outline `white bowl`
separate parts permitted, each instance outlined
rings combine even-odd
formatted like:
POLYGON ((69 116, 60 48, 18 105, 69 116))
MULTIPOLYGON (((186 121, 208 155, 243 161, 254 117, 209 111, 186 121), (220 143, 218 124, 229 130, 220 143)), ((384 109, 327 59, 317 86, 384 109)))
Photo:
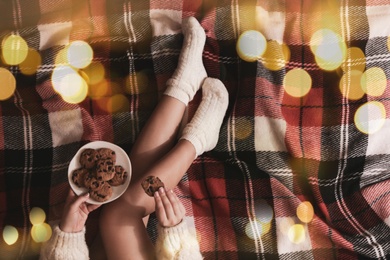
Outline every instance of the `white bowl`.
POLYGON ((74 184, 71 177, 72 173, 75 169, 82 168, 79 161, 80 155, 83 150, 87 148, 97 149, 102 148, 108 148, 116 152, 116 165, 120 165, 128 172, 128 176, 124 184, 117 186, 112 186, 113 192, 112 196, 108 200, 103 202, 99 202, 90 198, 86 201, 91 204, 103 204, 108 203, 120 197, 126 190, 130 182, 131 176, 131 163, 129 158, 127 154, 123 149, 116 145, 108 142, 102 141, 93 141, 81 147, 75 155, 71 161, 68 168, 68 178, 70 185, 74 192, 78 195, 84 194, 89 190, 86 188, 81 188, 74 184))

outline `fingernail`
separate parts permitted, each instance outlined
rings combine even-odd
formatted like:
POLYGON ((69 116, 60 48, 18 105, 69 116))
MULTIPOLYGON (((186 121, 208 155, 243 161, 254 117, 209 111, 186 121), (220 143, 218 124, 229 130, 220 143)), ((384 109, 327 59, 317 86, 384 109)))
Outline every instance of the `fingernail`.
POLYGON ((163 194, 165 192, 164 187, 160 187, 159 190, 159 192, 163 194))
POLYGON ((88 192, 84 194, 85 197, 89 197, 90 193, 89 195, 89 192, 88 192))
POLYGON ((159 197, 159 193, 157 192, 155 192, 154 195, 155 197, 159 197))

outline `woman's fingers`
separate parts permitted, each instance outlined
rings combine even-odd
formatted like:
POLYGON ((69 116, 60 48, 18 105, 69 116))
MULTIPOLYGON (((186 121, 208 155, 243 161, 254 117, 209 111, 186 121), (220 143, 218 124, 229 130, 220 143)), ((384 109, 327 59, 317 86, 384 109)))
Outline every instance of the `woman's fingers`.
POLYGON ((162 201, 162 203, 164 207, 165 213, 168 220, 172 220, 175 216, 173 208, 170 200, 169 199, 165 190, 165 188, 160 188, 159 191, 158 191, 162 201))
POLYGON ((185 213, 185 209, 183 205, 180 201, 175 193, 171 190, 166 193, 169 200, 171 204, 173 211, 173 215, 174 213, 175 217, 181 220, 184 217, 185 213))
POLYGON ((157 218, 161 225, 164 225, 165 222, 166 224, 167 218, 165 211, 164 205, 163 205, 161 197, 158 191, 157 190, 154 194, 154 197, 156 206, 155 213, 157 218))
POLYGON ((185 214, 185 210, 183 205, 177 197, 171 190, 167 192, 164 188, 160 188, 158 192, 155 193, 156 209, 156 215, 159 221, 162 226, 169 227, 174 226, 181 222, 185 214))

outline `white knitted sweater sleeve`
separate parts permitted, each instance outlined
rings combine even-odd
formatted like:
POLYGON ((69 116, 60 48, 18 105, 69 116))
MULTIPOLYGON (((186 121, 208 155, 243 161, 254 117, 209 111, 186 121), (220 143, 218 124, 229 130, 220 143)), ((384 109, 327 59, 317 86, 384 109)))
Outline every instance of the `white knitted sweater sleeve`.
POLYGON ((51 238, 47 242, 43 243, 41 248, 40 255, 40 260, 62 260, 66 259, 73 260, 85 260, 89 259, 89 253, 87 245, 85 239, 85 226, 83 230, 77 233, 70 233, 62 232, 57 223, 53 227, 53 232, 51 238))
POLYGON ((158 237, 156 243, 156 253, 157 259, 162 260, 196 260, 203 259, 196 236, 190 232, 187 226, 187 224, 184 220, 174 227, 166 228, 158 226, 158 237))

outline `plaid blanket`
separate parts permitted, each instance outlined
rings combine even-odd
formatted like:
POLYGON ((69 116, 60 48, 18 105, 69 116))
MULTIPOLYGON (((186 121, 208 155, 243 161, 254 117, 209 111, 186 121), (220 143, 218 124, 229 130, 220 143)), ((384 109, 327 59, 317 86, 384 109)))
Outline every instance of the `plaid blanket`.
MULTIPOLYGON (((186 207, 188 217, 198 236, 202 253, 207 259, 390 259, 390 137, 389 104, 390 92, 387 88, 389 73, 390 2, 385 0, 350 1, 280 0, 259 1, 245 0, 218 1, 204 0, 93 0, 28 0, 1 0, 0 5, 0 35, 3 40, 10 34, 21 36, 39 58, 35 66, 27 65, 34 72, 25 74, 22 65, 9 65, 3 56, 0 65, 16 78, 16 90, 10 98, 0 101, 0 232, 0 259, 36 259, 41 245, 31 238, 30 212, 35 206, 44 209, 47 223, 59 219, 68 187, 67 166, 79 147, 90 141, 103 140, 117 144, 128 152, 159 98, 176 66, 182 43, 181 24, 182 17, 195 16, 206 31, 207 39, 203 58, 209 76, 221 79, 230 93, 230 103, 217 146, 214 150, 199 157, 185 175, 176 190, 186 207), (71 103, 65 101, 53 87, 52 74, 56 67, 58 55, 70 43, 77 40, 85 41, 93 48, 93 63, 104 70, 87 75, 90 90, 84 101, 71 103), (253 60, 238 55, 237 43, 247 31, 261 32, 254 35, 268 44, 267 50, 253 60), (18 236, 16 243, 6 244, 9 227, 17 228, 18 236), (333 68, 337 61, 325 59, 332 53, 342 62, 333 68), (331 40, 324 39, 329 31, 331 40), (320 52, 325 42, 325 54, 320 52)), ((87 223, 87 240, 90 245, 96 235, 99 211, 92 213, 87 223)), ((201 99, 198 94, 189 105, 188 116, 192 116, 201 99)), ((155 236, 153 218, 149 226, 150 236, 155 236)))

